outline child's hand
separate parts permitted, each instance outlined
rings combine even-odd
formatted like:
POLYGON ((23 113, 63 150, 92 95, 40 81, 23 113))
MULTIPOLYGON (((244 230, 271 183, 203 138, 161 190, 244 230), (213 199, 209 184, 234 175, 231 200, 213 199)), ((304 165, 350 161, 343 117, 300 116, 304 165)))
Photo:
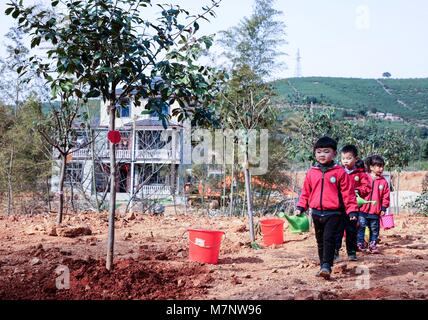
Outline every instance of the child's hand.
POLYGON ((293 213, 293 215, 300 215, 301 213, 301 211, 297 209, 295 209, 293 213))
POLYGON ((381 211, 380 214, 382 216, 383 216, 387 213, 385 211, 381 211))
POLYGON ((352 221, 357 221, 358 219, 358 212, 351 212, 349 215, 349 220, 352 221))

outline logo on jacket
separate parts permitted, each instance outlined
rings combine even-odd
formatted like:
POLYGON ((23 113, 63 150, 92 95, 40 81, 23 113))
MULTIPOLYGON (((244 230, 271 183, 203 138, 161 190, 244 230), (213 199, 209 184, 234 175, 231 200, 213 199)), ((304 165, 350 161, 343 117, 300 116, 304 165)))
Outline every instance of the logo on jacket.
POLYGON ((330 179, 331 184, 332 183, 336 183, 336 179, 333 175, 330 179))
POLYGON ((379 185, 379 190, 383 190, 384 188, 384 186, 383 185, 379 185))
POLYGON ((359 176, 355 176, 354 179, 354 180, 358 182, 360 180, 359 176))

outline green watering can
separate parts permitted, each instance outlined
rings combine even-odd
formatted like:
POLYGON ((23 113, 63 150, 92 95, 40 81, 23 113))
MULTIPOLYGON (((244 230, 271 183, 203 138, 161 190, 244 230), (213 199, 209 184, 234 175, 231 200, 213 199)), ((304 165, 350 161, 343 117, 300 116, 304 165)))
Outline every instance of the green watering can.
POLYGON ((290 232, 295 233, 308 232, 309 230, 309 221, 308 217, 304 214, 303 214, 292 216, 287 215, 283 212, 282 212, 277 215, 281 218, 285 218, 288 222, 290 227, 290 232))
POLYGON ((372 201, 366 200, 362 198, 357 194, 356 196, 357 200, 357 205, 360 207, 365 204, 373 203, 371 204, 375 205, 376 204, 376 200, 370 200, 372 201))

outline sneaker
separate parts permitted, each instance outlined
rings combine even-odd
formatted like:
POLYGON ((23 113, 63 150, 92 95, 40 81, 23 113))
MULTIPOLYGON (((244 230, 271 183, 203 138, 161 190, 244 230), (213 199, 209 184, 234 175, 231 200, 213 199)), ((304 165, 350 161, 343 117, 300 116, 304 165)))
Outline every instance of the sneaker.
POLYGON ((373 254, 375 254, 379 253, 379 249, 377 247, 376 241, 372 241, 369 246, 369 252, 373 254))
POLYGON ((322 277, 327 280, 330 279, 331 271, 331 270, 325 267, 324 267, 318 272, 318 276, 322 277))
POLYGON ((362 243, 358 243, 357 246, 357 251, 360 252, 365 252, 366 250, 366 248, 364 244, 362 243))
POLYGON ((348 254, 348 260, 351 261, 357 261, 358 259, 357 260, 357 255, 355 254, 348 254))

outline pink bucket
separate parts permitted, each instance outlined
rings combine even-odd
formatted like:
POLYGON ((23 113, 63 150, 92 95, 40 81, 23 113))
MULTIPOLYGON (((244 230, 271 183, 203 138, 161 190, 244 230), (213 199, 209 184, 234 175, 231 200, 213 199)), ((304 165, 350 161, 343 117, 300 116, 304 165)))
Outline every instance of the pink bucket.
POLYGON ((386 214, 382 216, 381 217, 380 221, 381 227, 385 230, 390 229, 395 227, 394 221, 393 214, 386 214))

